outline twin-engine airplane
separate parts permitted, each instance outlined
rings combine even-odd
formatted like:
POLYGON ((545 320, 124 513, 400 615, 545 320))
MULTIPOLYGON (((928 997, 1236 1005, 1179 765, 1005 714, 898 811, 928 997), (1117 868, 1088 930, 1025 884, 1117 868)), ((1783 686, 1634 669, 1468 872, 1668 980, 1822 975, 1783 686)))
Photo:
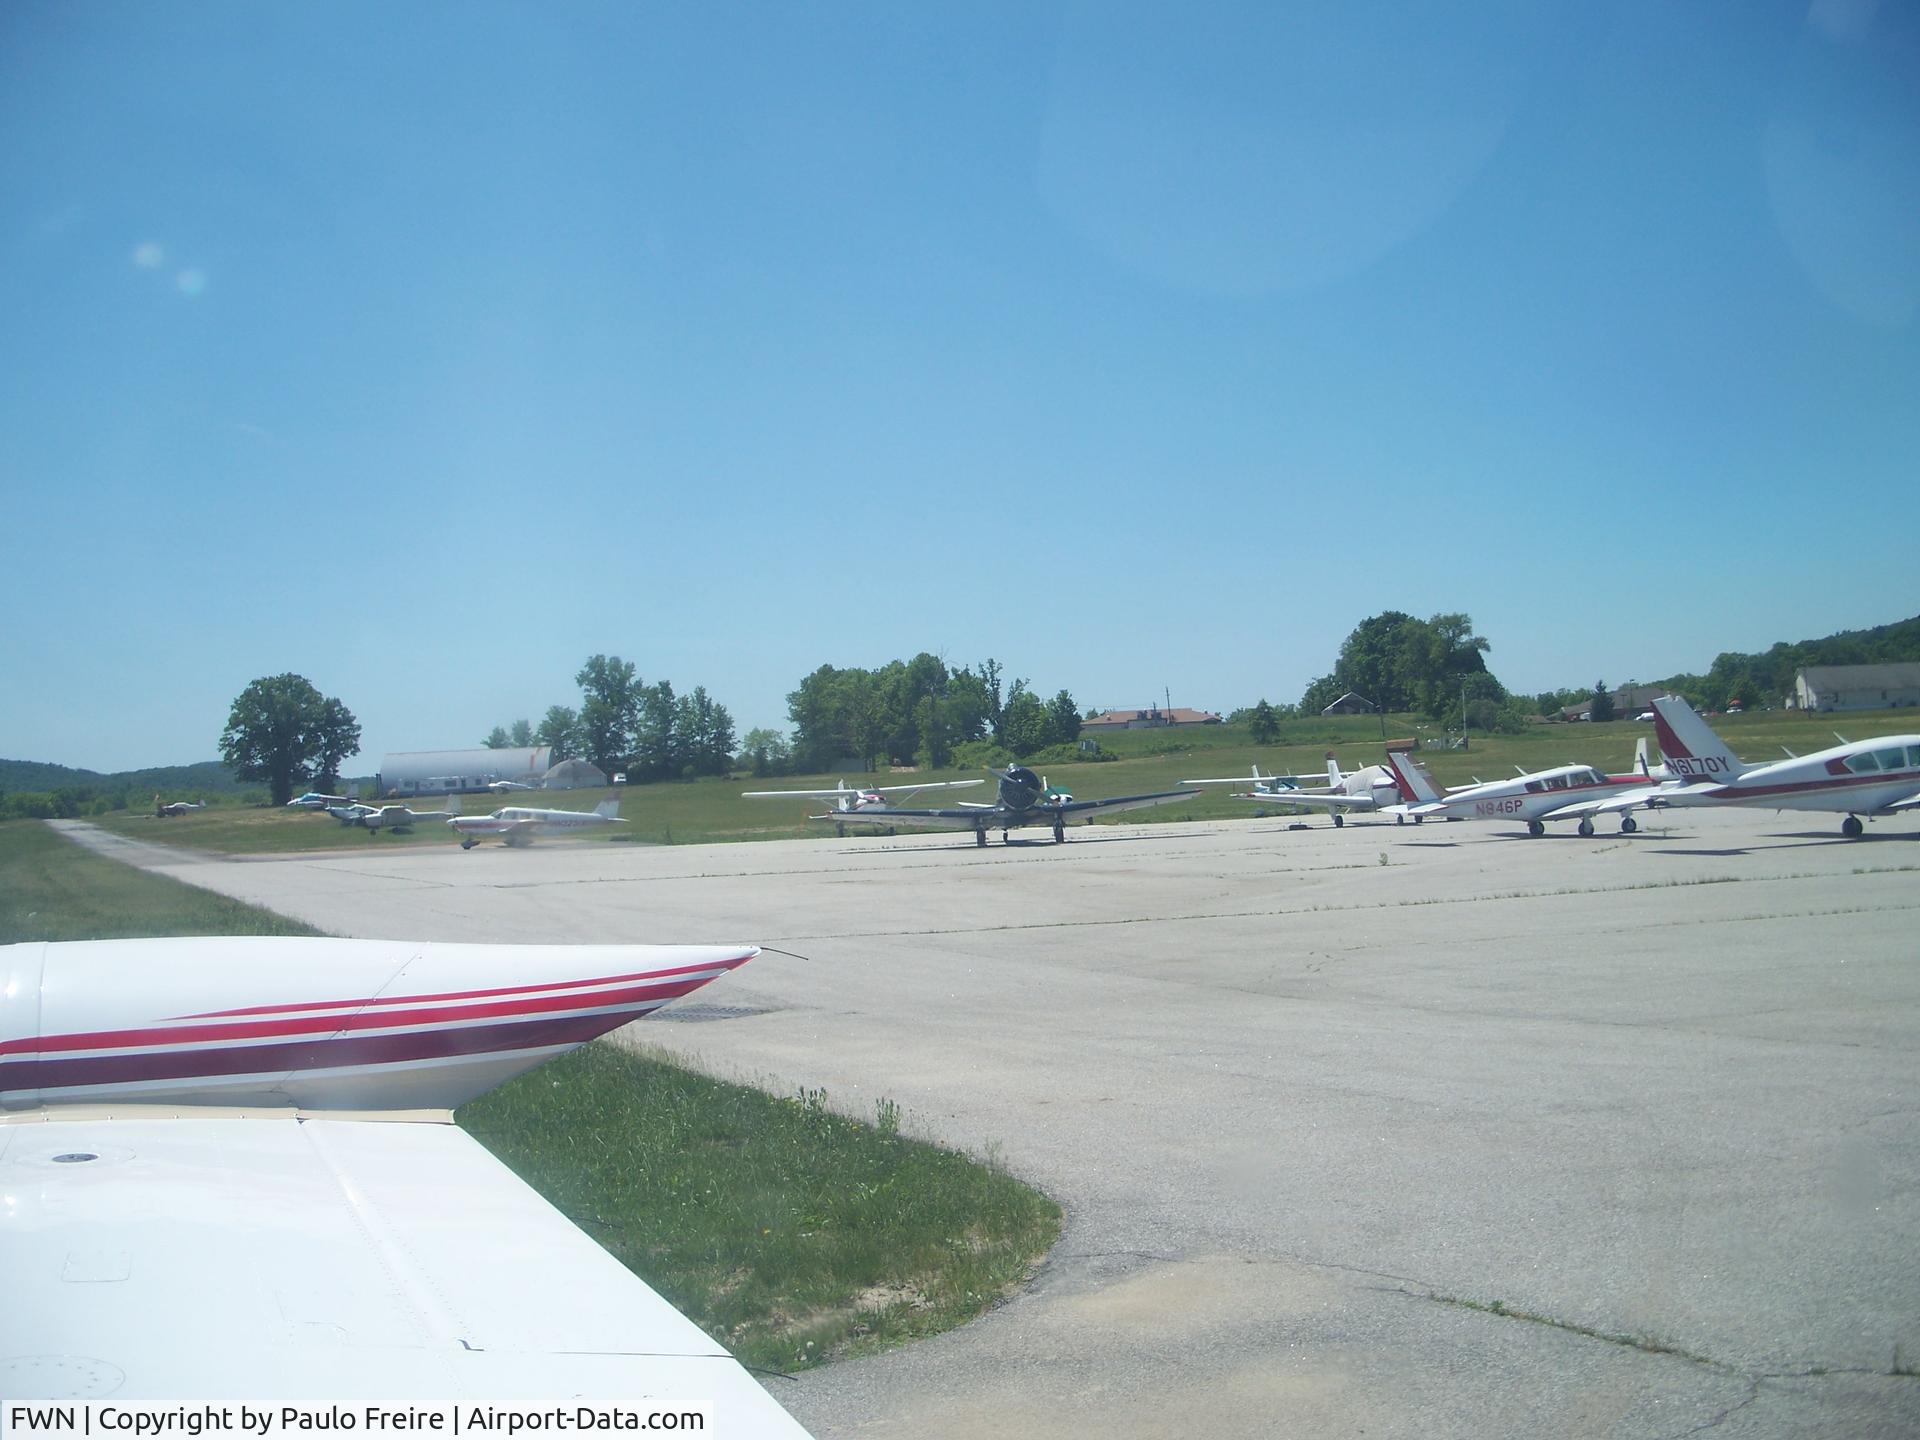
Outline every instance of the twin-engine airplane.
POLYGON ((1039 825, 1051 827, 1056 844, 1065 840, 1065 825, 1071 817, 1090 816, 1094 812, 1143 808, 1198 796, 1198 790, 1182 790, 1096 800, 1075 800, 1070 794, 1051 788, 1045 779, 1026 767, 1017 765, 993 773, 998 783, 998 798, 994 804, 966 803, 950 809, 888 808, 883 823, 933 829, 971 829, 979 846, 986 846, 989 829, 999 829, 1005 842, 1012 828, 1039 825))
POLYGON ((503 807, 486 816, 456 816, 446 821, 460 836, 462 849, 471 849, 487 836, 498 835, 509 847, 530 845, 536 835, 587 829, 615 823, 627 823, 619 819, 620 799, 614 791, 609 793, 592 811, 557 810, 528 807, 503 807))
POLYGON ((908 795, 931 789, 975 787, 985 782, 975 779, 958 781, 932 782, 895 786, 852 788, 843 781, 834 789, 799 789, 742 793, 742 798, 778 798, 795 797, 830 800, 830 813, 807 816, 809 820, 834 821, 838 832, 844 836, 846 823, 887 824, 892 810, 888 795, 908 795))
POLYGON ((1652 803, 1677 806, 1730 805, 1845 813, 1840 829, 1847 838, 1859 838, 1864 828, 1861 818, 1904 813, 1920 807, 1920 735, 1909 734, 1841 744, 1815 753, 1757 765, 1744 764, 1681 697, 1664 697, 1654 700, 1656 731, 1666 768, 1675 780, 1645 792, 1652 803))
MULTIPOLYGON (((1629 810, 1647 803, 1647 774, 1611 775, 1586 766, 1570 765, 1521 774, 1513 779, 1478 783, 1442 793, 1428 772, 1408 754, 1388 752, 1388 763, 1408 800, 1384 807, 1385 812, 1420 820, 1430 818, 1525 821, 1530 837, 1543 835, 1546 821, 1576 819, 1578 832, 1585 837, 1594 834, 1593 815, 1611 810, 1629 810)), ((1632 834, 1639 827, 1632 814, 1622 814, 1620 830, 1632 834)))
POLYGON ((792 1440, 805 1434, 732 1357, 452 1123, 452 1109, 527 1069, 702 987, 755 957, 754 946, 492 946, 355 940, 219 937, 0 946, 0 1357, 5 1398, 204 1400, 241 1394, 300 1401, 640 1402, 641 1410, 704 1408, 711 1433, 792 1440))
MULTIPOLYGON (((1316 775, 1261 776, 1256 764, 1252 775, 1253 789, 1233 797, 1261 802, 1292 804, 1329 810, 1335 828, 1343 826, 1346 812, 1372 812, 1384 810, 1403 799, 1398 783, 1389 767, 1376 765, 1343 775, 1332 751, 1328 751, 1324 788, 1314 784, 1324 777, 1316 775)), ((1244 777, 1183 780, 1182 785, 1244 784, 1244 777)), ((1396 815, 1397 823, 1405 823, 1405 815, 1396 815)))

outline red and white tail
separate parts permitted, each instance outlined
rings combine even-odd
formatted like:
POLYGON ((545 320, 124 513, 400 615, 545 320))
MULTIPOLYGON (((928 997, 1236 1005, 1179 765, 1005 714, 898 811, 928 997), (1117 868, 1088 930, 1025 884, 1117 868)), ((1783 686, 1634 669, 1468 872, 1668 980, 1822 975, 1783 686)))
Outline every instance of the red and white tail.
POLYGON ((1726 780, 1736 777, 1751 767, 1741 762, 1683 698, 1669 696, 1654 699, 1656 734, 1668 772, 1677 778, 1693 780, 1726 780))
POLYGON ((1388 751, 1387 761, 1406 803, 1419 804, 1439 802, 1443 797, 1429 773, 1411 757, 1410 753, 1388 751))

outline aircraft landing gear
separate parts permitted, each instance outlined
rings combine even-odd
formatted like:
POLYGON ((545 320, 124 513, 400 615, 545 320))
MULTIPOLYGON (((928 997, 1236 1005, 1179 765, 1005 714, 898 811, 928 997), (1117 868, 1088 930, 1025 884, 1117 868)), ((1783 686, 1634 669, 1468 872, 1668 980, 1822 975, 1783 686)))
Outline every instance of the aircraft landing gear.
POLYGON ((460 843, 463 850, 469 850, 474 847, 477 843, 472 837, 467 837, 462 839, 460 843))
POLYGON ((1064 822, 1061 818, 1056 818, 1053 828, 1053 836, 1055 843, 1063 843, 1065 838, 1064 829, 1064 822))
POLYGON ((1539 820, 1528 820, 1528 832, 1531 837, 1541 837, 1545 832, 1545 825, 1539 820))
POLYGON ((1424 820, 1424 816, 1420 815, 1416 815, 1414 818, 1414 823, 1418 825, 1422 824, 1424 820))
POLYGON ((975 832, 976 836, 976 843, 978 847, 985 847, 988 843, 986 832, 984 828, 977 828, 975 832))
POLYGON ((1579 834, 1584 837, 1589 837, 1593 835, 1595 827, 1590 817, 1582 817, 1579 822, 1577 828, 1579 834))
POLYGON ((1620 829, 1621 833, 1628 834, 1636 833, 1639 825, 1632 815, 1625 815, 1622 819, 1620 829))
POLYGON ((1010 831, 1003 828, 1002 835, 1002 839, 1003 845, 1010 845, 1010 831))
POLYGON ((1404 825, 1406 822, 1406 818, 1404 814, 1400 815, 1396 815, 1396 825, 1404 825))
POLYGON ((836 834, 837 838, 844 838, 846 833, 844 823, 840 822, 836 822, 836 834))
POLYGON ((1344 816, 1337 811, 1332 814, 1332 822, 1335 828, 1342 828, 1344 825, 1344 816))
POLYGON ((1842 823, 1841 829, 1844 836, 1851 839, 1860 838, 1864 830, 1863 822, 1856 816, 1850 814, 1842 823))

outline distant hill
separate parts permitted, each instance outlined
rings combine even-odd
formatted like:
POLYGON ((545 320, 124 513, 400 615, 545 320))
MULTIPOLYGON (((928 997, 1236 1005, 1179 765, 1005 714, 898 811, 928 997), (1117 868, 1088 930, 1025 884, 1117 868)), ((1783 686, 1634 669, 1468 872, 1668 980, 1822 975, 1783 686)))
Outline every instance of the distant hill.
POLYGON ((137 793, 197 792, 212 795, 234 795, 263 787, 238 781, 223 763, 215 761, 106 773, 42 762, 0 759, 0 793, 46 792, 62 788, 78 788, 101 794, 126 788, 137 793))

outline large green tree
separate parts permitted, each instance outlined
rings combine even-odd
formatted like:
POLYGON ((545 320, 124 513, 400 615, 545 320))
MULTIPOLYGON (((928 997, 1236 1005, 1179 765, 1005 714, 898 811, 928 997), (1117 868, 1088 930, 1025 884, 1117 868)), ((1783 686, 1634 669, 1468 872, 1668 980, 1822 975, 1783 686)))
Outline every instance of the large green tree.
POLYGON ((581 746, 578 714, 572 707, 557 705, 549 707, 534 736, 535 742, 550 747, 552 763, 557 764, 578 754, 581 746))
POLYGON ((220 743, 222 758, 240 779, 267 782, 274 803, 284 805, 299 788, 333 789, 339 784, 340 767, 360 746, 360 727, 354 716, 338 699, 322 696, 305 677, 290 673, 253 680, 233 703, 220 743))
POLYGON ((582 691, 583 701, 578 718, 578 741, 585 757, 608 774, 623 768, 634 747, 634 735, 639 723, 643 686, 632 663, 615 656, 597 654, 589 658, 575 678, 582 691))

